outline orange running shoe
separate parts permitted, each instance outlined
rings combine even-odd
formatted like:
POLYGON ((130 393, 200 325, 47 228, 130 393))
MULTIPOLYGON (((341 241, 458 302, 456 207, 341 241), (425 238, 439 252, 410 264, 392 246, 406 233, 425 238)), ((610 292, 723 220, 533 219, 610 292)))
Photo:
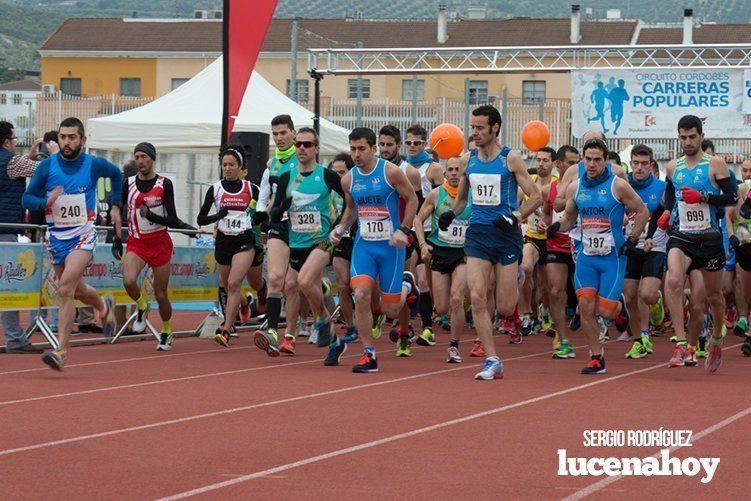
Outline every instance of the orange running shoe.
POLYGON ((669 368, 681 366, 685 365, 684 361, 688 354, 686 347, 682 342, 678 342, 675 346, 671 357, 668 364, 669 368))
POLYGON ((279 347, 279 351, 286 354, 293 355, 295 354, 295 338, 289 336, 285 336, 283 341, 279 347))
POLYGON ((473 357, 484 357, 486 356, 482 343, 478 340, 479 341, 475 341, 472 349, 470 352, 470 356, 473 357))

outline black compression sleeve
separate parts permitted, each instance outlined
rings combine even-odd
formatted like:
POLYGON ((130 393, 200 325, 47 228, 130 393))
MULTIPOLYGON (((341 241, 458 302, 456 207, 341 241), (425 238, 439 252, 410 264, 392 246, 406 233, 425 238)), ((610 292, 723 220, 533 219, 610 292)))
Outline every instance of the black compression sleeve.
POLYGON ((721 179, 716 181, 722 193, 718 194, 709 194, 707 198, 707 203, 717 206, 725 206, 734 205, 738 202, 737 190, 737 186, 731 177, 721 179))
POLYGON ((170 227, 171 228, 175 228, 178 220, 174 200, 174 189, 170 179, 164 178, 164 205, 166 216, 161 216, 152 212, 149 214, 149 218, 152 222, 170 227))
POLYGON ((665 199, 664 208, 669 211, 672 211, 676 201, 675 187, 674 186, 671 179, 667 179, 667 184, 665 192, 665 199))
POLYGON ((657 223, 659 219, 665 211, 665 208, 661 205, 659 205, 656 210, 652 212, 648 226, 647 234, 647 238, 649 239, 653 238, 655 232, 657 228, 657 223))
POLYGON ((202 206, 197 217, 197 222, 199 226, 203 226, 207 225, 212 224, 219 220, 216 214, 209 216, 208 214, 214 204, 214 191, 212 185, 207 192, 202 206))
POLYGON ((285 172, 278 180, 275 196, 269 212, 271 217, 272 222, 280 222, 282 219, 284 211, 286 211, 289 206, 290 199, 287 198, 286 193, 290 178, 290 172, 285 172))
POLYGON ((341 186, 341 179, 339 175, 332 171, 327 168, 324 172, 324 179, 330 191, 337 193, 343 199, 345 198, 344 193, 341 186))

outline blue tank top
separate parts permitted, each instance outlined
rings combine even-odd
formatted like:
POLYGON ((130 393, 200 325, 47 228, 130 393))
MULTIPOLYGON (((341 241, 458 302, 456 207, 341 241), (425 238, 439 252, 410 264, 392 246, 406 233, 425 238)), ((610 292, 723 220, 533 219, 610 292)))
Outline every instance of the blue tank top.
POLYGON ((509 216, 518 208, 517 199, 518 186, 515 176, 507 167, 507 156, 510 151, 509 147, 504 147, 497 157, 489 162, 483 162, 478 155, 470 155, 465 175, 470 182, 472 210, 470 220, 470 225, 491 225, 503 215, 509 216))
POLYGON ((70 239, 85 233, 92 228, 96 218, 96 182, 92 176, 93 159, 90 155, 83 153, 83 163, 77 170, 70 172, 64 171, 59 161, 59 154, 55 154, 50 157, 50 168, 47 176, 45 188, 47 198, 57 186, 63 186, 63 191, 51 208, 46 209, 46 221, 52 234, 59 239, 70 239))
MULTIPOLYGON (((654 212, 660 204, 667 185, 668 184, 664 181, 655 178, 651 174, 649 179, 641 184, 631 182, 631 185, 647 207, 650 213, 654 212)), ((629 174, 629 180, 632 181, 632 176, 629 174)))
POLYGON ((626 242, 623 229, 624 213, 624 207, 613 193, 613 185, 615 178, 612 174, 607 180, 595 187, 589 188, 580 180, 575 199, 579 214, 578 231, 581 242, 579 251, 587 255, 598 256, 606 256, 617 255, 617 250, 626 242))
POLYGON ((399 210, 399 194, 386 178, 386 160, 378 159, 374 169, 369 174, 363 174, 356 165, 351 171, 350 193, 354 202, 358 218, 358 229, 356 241, 363 240, 370 242, 388 244, 393 232, 400 227, 399 210))
POLYGON ((719 214, 716 206, 705 203, 687 204, 682 200, 681 190, 685 187, 692 188, 700 192, 710 194, 719 194, 719 189, 712 185, 710 175, 710 168, 711 156, 705 153, 701 160, 692 168, 688 167, 684 156, 677 159, 672 179, 676 194, 676 203, 671 214, 672 228, 686 234, 702 234, 720 231, 719 224, 719 214))

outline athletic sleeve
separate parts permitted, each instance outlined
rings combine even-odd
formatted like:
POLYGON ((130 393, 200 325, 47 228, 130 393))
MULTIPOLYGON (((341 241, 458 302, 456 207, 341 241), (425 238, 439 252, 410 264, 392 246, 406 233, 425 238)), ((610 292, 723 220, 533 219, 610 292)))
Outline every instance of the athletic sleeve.
POLYGON ((332 191, 336 193, 344 200, 345 196, 343 190, 341 186, 341 179, 339 175, 328 169, 324 169, 324 179, 326 184, 329 188, 329 191, 332 191))
POLYGON ((105 177, 111 178, 112 193, 111 195, 112 205, 118 205, 122 208, 123 194, 123 176, 120 168, 115 165, 104 158, 97 157, 93 159, 92 174, 93 178, 92 181, 96 184, 97 179, 105 177))
POLYGON ((716 181, 721 191, 721 194, 709 194, 707 198, 709 204, 717 206, 727 206, 734 205, 738 202, 737 191, 737 185, 735 181, 732 177, 721 179, 716 181))
POLYGON ((152 222, 170 227, 171 228, 176 228, 179 220, 177 217, 174 199, 174 189, 171 180, 165 177, 163 185, 164 187, 164 207, 166 216, 161 216, 152 212, 149 213, 148 219, 152 222))
POLYGON ((664 206, 667 211, 672 211, 676 201, 676 197, 675 188, 673 184, 671 179, 667 179, 667 183, 664 196, 665 196, 665 202, 664 206))
POLYGON ((127 199, 129 191, 128 181, 127 178, 123 177, 122 188, 121 208, 127 208, 127 199))
POLYGON ((266 168, 262 175, 256 210, 260 212, 267 210, 271 192, 271 187, 269 181, 269 170, 270 169, 266 168))
POLYGON ((197 225, 202 226, 209 225, 215 223, 219 219, 216 214, 209 216, 209 212, 214 204, 214 190, 212 185, 207 191, 203 204, 201 208, 197 217, 197 225))
POLYGON ((289 200, 286 196, 287 188, 290 178, 290 172, 285 172, 279 179, 277 186, 273 203, 271 207, 270 216, 270 221, 277 223, 281 221, 284 213, 289 206, 289 200))
POLYGON ((35 171, 22 197, 22 205, 24 209, 31 210, 38 210, 42 211, 46 209, 46 183, 50 166, 49 160, 45 159, 40 164, 35 171))

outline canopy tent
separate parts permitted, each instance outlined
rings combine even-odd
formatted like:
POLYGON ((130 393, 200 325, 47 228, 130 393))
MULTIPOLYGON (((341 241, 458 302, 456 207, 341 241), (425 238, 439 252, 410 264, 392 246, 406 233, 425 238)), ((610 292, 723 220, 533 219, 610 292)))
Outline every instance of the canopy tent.
MULTIPOLYGON (((223 99, 223 70, 221 56, 184 84, 171 92, 143 106, 111 116, 89 119, 87 127, 87 147, 106 150, 129 151, 138 143, 144 141, 152 142, 160 153, 217 151, 220 145, 223 99)), ((270 120, 278 114, 290 114, 297 128, 313 125, 313 113, 287 97, 254 71, 245 92, 239 114, 235 121, 234 132, 260 132, 271 133, 270 120)), ((324 119, 320 119, 321 149, 322 155, 332 155, 349 149, 347 130, 324 119)))

